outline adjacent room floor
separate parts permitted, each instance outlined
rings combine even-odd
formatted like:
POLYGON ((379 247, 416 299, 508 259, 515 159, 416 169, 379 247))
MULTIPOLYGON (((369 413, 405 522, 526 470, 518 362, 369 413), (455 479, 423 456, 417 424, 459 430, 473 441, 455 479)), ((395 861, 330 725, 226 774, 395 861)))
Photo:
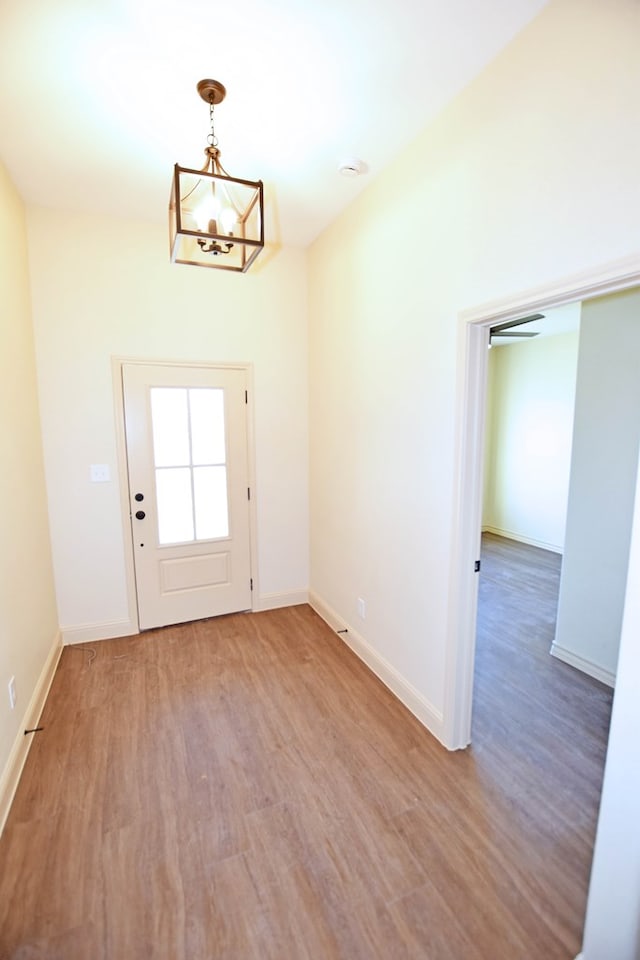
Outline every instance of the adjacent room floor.
POLYGON ((15 960, 210 960, 334 960, 540 960, 572 960, 579 951, 608 724, 611 691, 548 656, 559 558, 527 548, 490 538, 485 548, 481 589, 473 747, 448 754, 307 606, 233 616, 154 631, 142 636, 66 648, 0 846, 0 957, 15 960))

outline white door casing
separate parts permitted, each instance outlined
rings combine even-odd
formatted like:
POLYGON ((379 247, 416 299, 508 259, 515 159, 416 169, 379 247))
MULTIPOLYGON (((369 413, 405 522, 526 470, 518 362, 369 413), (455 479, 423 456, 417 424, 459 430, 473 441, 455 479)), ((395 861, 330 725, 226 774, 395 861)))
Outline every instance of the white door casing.
POLYGON ((250 498, 247 433, 247 374, 244 368, 136 363, 122 363, 122 378, 130 521, 140 630, 245 610, 251 608, 250 498))

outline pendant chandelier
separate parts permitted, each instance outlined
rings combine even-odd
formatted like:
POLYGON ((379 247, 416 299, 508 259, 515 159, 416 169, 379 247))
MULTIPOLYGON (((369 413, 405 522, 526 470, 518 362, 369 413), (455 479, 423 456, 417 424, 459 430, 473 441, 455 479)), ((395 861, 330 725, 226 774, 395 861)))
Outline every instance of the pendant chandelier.
POLYGON ((229 175, 220 162, 220 151, 214 129, 214 107, 225 99, 226 88, 216 80, 204 79, 197 84, 198 94, 209 104, 210 128, 205 149, 206 163, 200 171, 175 164, 169 210, 171 262, 209 267, 245 273, 264 247, 263 197, 263 182, 236 178, 229 175))

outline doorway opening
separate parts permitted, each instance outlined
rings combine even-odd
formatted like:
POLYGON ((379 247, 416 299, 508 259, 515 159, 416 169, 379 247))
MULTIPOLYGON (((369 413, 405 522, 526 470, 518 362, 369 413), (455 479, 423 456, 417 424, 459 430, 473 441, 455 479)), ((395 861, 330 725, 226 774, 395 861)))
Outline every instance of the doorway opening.
MULTIPOLYGON (((593 308, 586 307, 586 329, 581 356, 582 376, 577 377, 582 304, 577 303, 491 328, 485 438, 481 556, 474 678, 473 743, 486 745, 496 731, 520 731, 520 745, 526 754, 538 750, 538 767, 544 754, 543 743, 559 757, 570 744, 565 763, 566 781, 576 753, 583 759, 576 773, 579 786, 587 768, 592 770, 584 805, 593 807, 597 799, 610 718, 612 680, 605 687, 601 670, 565 650, 560 657, 550 656, 554 649, 567 518, 571 514, 569 566, 563 594, 565 607, 583 586, 576 582, 575 539, 579 533, 580 551, 592 552, 594 598, 597 594, 597 568, 602 559, 592 532, 575 531, 575 504, 593 484, 594 471, 580 459, 572 463, 573 436, 589 427, 584 403, 595 390, 602 395, 604 385, 585 377, 585 366, 599 346, 593 308)), ((576 653, 587 646, 584 633, 572 644, 567 637, 576 631, 564 627, 563 636, 576 653)), ((600 398, 605 409, 608 397, 600 398)))
POLYGON ((486 423, 487 360, 490 328, 532 314, 579 301, 586 301, 640 286, 640 258, 633 257, 507 300, 490 304, 462 314, 459 323, 458 458, 452 584, 447 652, 445 704, 443 725, 445 742, 449 749, 463 749, 471 743, 471 728, 478 600, 478 572, 476 568, 481 546, 483 448, 486 423))
MULTIPOLYGON (((487 351, 490 327, 528 314, 577 301, 583 302, 640 287, 640 258, 636 256, 512 299, 477 309, 461 316, 459 329, 458 452, 458 480, 453 538, 454 547, 444 716, 445 743, 451 749, 463 749, 471 743, 471 731, 478 602, 478 562, 481 542, 483 446, 486 421, 487 351)), ((608 823, 606 812, 600 810, 599 831, 608 823)), ((619 669, 618 679, 623 687, 628 677, 619 669)), ((636 456, 634 492, 637 485, 639 467, 636 456)), ((500 757, 500 769, 506 770, 504 759, 500 757)), ((509 738, 508 743, 517 749, 517 743, 509 738)))

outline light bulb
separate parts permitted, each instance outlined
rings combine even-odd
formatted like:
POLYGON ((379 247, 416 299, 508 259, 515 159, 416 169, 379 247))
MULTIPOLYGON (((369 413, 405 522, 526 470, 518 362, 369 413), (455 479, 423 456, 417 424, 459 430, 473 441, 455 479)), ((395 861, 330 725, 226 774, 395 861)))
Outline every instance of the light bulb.
POLYGON ((227 234, 232 234, 237 220, 236 213, 234 209, 230 207, 224 207, 220 213, 219 217, 222 227, 223 232, 227 234))
MULTIPOLYGON (((198 227, 199 231, 209 233, 211 221, 215 222, 220 212, 220 200, 213 194, 208 194, 194 210, 193 215, 198 227)), ((217 232, 217 228, 214 226, 213 232, 217 232)))

